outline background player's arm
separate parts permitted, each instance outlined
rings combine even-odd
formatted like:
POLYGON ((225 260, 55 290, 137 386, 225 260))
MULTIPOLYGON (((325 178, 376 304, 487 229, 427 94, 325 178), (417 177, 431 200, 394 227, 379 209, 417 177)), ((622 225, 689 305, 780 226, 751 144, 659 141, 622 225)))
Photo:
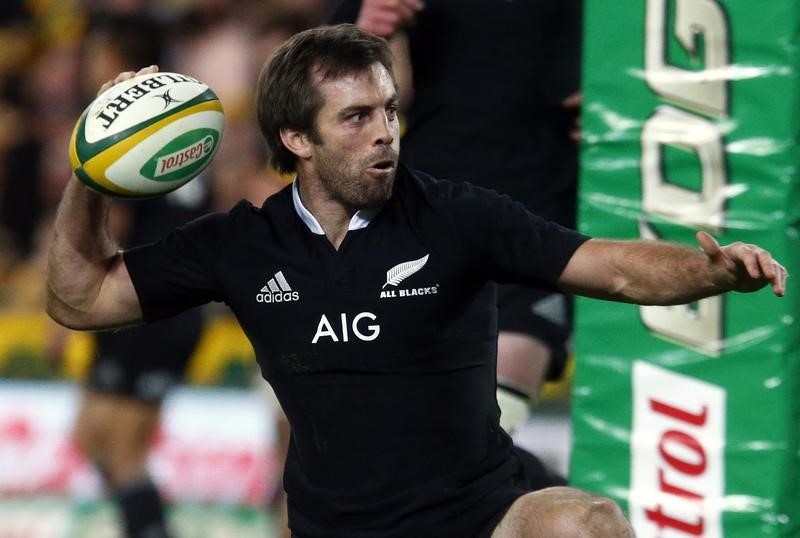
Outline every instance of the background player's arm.
POLYGON ((47 289, 47 312, 56 322, 74 329, 97 329, 117 327, 136 323, 142 321, 142 312, 138 298, 116 242, 111 238, 106 225, 109 203, 105 197, 89 190, 73 177, 67 185, 57 213, 49 255, 46 281, 47 289))
POLYGON ((387 39, 394 58, 394 71, 401 107, 406 110, 411 102, 413 92, 412 69, 409 50, 408 37, 405 31, 406 27, 413 22, 416 16, 424 7, 424 2, 417 0, 342 0, 336 5, 331 14, 328 23, 335 24, 347 22, 356 24, 361 29, 387 39))
POLYGON ((655 304, 660 305, 683 304, 728 291, 751 292, 770 284, 773 292, 780 297, 784 294, 787 274, 783 266, 773 259, 770 253, 756 246, 738 242, 722 247, 707 233, 698 231, 697 238, 702 250, 679 244, 651 241, 610 241, 593 239, 586 242, 576 251, 559 278, 560 287, 568 292, 597 298, 642 304, 655 304))
POLYGON ((422 0, 363 0, 356 23, 361 28, 378 36, 388 38, 404 26, 412 21, 416 13, 424 7, 422 0))

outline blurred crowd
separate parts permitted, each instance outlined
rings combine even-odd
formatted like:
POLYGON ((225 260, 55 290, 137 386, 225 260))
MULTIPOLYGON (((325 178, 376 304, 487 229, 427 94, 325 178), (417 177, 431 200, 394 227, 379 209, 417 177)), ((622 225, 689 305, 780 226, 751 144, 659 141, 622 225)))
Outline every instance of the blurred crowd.
MULTIPOLYGON (((268 167, 266 150, 254 119, 254 91, 258 73, 273 48, 292 34, 326 20, 331 0, 6 0, 0 8, 0 208, 0 335, 15 330, 2 315, 11 312, 41 312, 44 292, 42 276, 53 215, 70 173, 68 142, 76 120, 95 95, 101 84, 123 70, 135 70, 156 62, 162 71, 184 72, 205 82, 219 95, 225 110, 225 130, 222 145, 211 166, 197 179, 168 196, 167 203, 200 211, 226 210, 243 197, 257 205, 289 180, 268 167)), ((130 208, 122 204, 112 213, 112 224, 123 237, 130 208)), ((5 351, 0 337, 0 361, 5 351)))

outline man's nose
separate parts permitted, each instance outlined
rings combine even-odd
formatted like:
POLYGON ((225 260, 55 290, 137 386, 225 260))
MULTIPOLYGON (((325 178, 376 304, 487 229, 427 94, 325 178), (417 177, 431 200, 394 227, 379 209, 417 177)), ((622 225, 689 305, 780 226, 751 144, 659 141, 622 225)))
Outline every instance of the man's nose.
POLYGON ((385 111, 382 113, 377 115, 376 126, 376 133, 374 143, 378 145, 390 145, 394 140, 394 131, 393 122, 389 117, 389 113, 385 111))

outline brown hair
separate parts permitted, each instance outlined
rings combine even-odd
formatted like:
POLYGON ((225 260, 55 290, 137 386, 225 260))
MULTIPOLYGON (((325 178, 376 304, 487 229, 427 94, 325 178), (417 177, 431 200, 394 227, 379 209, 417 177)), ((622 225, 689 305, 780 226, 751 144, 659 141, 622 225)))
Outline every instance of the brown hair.
POLYGON ((257 117, 260 129, 267 142, 271 164, 278 170, 285 173, 295 171, 297 157, 282 144, 280 130, 286 128, 307 133, 315 142, 319 142, 315 124, 317 115, 324 103, 312 75, 318 74, 324 79, 334 79, 345 75, 366 71, 376 62, 384 66, 393 78, 392 56, 386 40, 361 30, 352 24, 342 24, 334 26, 325 26, 309 29, 294 35, 276 49, 260 73, 257 89, 257 117))

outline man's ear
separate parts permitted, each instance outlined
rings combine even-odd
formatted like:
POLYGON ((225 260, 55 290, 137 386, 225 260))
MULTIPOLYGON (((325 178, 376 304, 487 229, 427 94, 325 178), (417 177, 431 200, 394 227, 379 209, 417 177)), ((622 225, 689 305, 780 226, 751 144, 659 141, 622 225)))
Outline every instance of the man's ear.
POLYGON ((287 128, 280 129, 280 135, 283 145, 300 159, 307 159, 311 157, 312 151, 311 149, 312 143, 308 136, 305 133, 287 128))

